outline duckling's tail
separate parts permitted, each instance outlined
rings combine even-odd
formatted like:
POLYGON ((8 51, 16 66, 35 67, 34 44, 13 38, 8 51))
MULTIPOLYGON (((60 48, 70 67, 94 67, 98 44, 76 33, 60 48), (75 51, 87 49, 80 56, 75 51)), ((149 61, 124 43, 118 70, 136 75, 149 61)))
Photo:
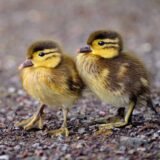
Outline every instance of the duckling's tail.
POLYGON ((147 99, 147 106, 149 106, 156 114, 160 116, 160 112, 159 114, 157 110, 156 110, 150 97, 147 99))

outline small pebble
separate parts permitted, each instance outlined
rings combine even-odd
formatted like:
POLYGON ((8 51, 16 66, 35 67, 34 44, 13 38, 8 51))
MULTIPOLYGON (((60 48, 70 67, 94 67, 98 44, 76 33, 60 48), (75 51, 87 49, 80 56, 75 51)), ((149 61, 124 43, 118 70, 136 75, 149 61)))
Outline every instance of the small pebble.
POLYGON ((99 111, 99 115, 103 117, 106 115, 106 112, 102 111, 99 111))
POLYGON ((40 144, 38 143, 36 143, 31 146, 35 148, 40 146, 40 144))
POLYGON ((68 160, 72 160, 71 154, 66 154, 64 158, 64 159, 68 160))
POLYGON ((83 148, 84 147, 82 143, 78 143, 76 146, 77 150, 79 148, 83 148))
POLYGON ((69 145, 67 144, 63 144, 61 147, 62 152, 63 151, 67 151, 69 149, 69 145))
POLYGON ((36 150, 35 153, 37 156, 43 156, 43 150, 36 150))
POLYGON ((79 128, 78 131, 79 134, 81 134, 85 133, 85 128, 79 128))
POLYGON ((158 139, 159 138, 159 134, 158 133, 154 133, 152 137, 152 140, 158 139))
POLYGON ((132 154, 136 152, 134 151, 136 150, 132 149, 128 151, 128 154, 132 154))
POLYGON ((142 151, 142 152, 146 151, 146 148, 142 147, 138 147, 137 150, 138 151, 142 151))
POLYGON ((0 128, 5 128, 5 124, 4 123, 0 123, 0 128))
POLYGON ((141 138, 135 137, 131 137, 121 136, 120 139, 120 143, 127 146, 136 147, 140 146, 147 143, 147 141, 141 138))
POLYGON ((8 88, 8 93, 11 93, 9 94, 15 93, 16 89, 17 88, 11 87, 8 88))
POLYGON ((9 160, 9 156, 7 155, 0 155, 0 160, 9 160))
POLYGON ((24 96, 25 94, 26 93, 22 90, 18 90, 17 94, 20 96, 24 96))
POLYGON ((13 148, 16 150, 20 150, 21 148, 21 146, 19 145, 17 145, 13 148))

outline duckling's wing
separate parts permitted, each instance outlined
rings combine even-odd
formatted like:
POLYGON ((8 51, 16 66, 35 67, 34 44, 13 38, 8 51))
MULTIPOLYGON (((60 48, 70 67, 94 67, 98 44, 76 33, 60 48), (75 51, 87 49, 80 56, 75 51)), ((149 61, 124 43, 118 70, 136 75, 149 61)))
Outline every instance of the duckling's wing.
POLYGON ((81 78, 80 77, 76 68, 75 62, 74 62, 73 58, 67 55, 64 55, 64 60, 67 68, 68 68, 70 76, 69 77, 68 82, 69 88, 73 91, 81 91, 84 87, 84 83, 83 83, 81 78))

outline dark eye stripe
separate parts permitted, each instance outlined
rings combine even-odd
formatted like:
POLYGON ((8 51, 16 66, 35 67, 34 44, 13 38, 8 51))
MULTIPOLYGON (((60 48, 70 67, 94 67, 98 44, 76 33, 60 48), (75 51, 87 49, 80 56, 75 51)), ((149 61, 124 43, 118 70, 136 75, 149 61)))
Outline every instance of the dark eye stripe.
POLYGON ((52 51, 45 53, 45 55, 57 52, 55 51, 52 51))
POLYGON ((105 44, 114 44, 112 45, 117 44, 119 43, 117 42, 107 42, 101 41, 97 43, 101 46, 103 46, 105 44))
POLYGON ((105 42, 105 44, 119 44, 116 42, 105 42))
MULTIPOLYGON (((42 57, 48 54, 54 53, 54 51, 50 51, 52 52, 46 52, 48 53, 42 52, 41 53, 40 51, 39 56, 42 57)), ((55 50, 55 52, 56 52, 56 51, 55 50)))
POLYGON ((105 46, 104 49, 107 48, 112 48, 116 49, 120 47, 117 46, 105 46))

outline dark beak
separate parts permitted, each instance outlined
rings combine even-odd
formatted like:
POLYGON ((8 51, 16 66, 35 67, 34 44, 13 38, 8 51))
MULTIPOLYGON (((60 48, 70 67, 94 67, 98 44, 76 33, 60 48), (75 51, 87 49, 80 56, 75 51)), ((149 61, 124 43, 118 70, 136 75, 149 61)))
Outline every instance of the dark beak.
POLYGON ((78 51, 78 53, 88 53, 92 51, 90 47, 91 46, 87 46, 80 48, 78 51))
POLYGON ((18 68, 20 70, 24 68, 33 66, 33 64, 31 60, 29 59, 27 59, 21 64, 20 65, 18 68))

